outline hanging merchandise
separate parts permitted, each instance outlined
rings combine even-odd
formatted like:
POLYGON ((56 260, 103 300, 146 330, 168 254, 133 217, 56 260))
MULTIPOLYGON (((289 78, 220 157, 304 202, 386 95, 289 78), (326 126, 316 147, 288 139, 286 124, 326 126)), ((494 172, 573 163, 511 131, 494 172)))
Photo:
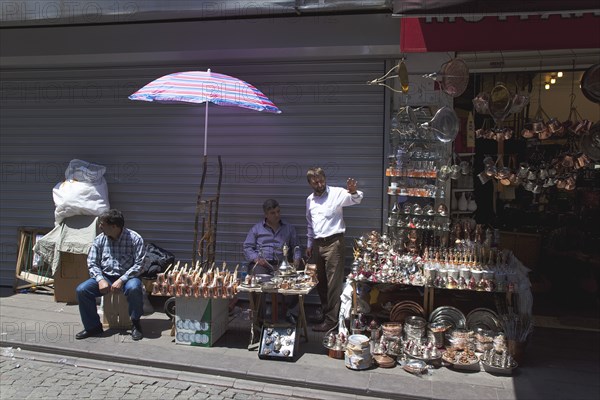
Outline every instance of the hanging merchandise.
POLYGON ((588 133, 584 134, 581 138, 580 144, 581 150, 584 155, 595 161, 600 161, 600 122, 596 122, 591 128, 588 133))
POLYGON ((595 64, 588 68, 583 75, 581 81, 581 88, 582 92, 587 99, 595 103, 600 103, 600 62, 599 64, 595 64))
POLYGON ((409 84, 408 73, 404 58, 399 61, 399 63, 393 67, 385 74, 382 77, 367 81, 367 85, 376 85, 383 86, 393 91, 393 92, 406 94, 409 90, 409 84), (399 90, 396 88, 387 84, 386 81, 396 79, 397 79, 400 85, 401 89, 399 90), (392 76, 391 74, 395 72, 392 76))
POLYGON ((488 104, 490 113, 496 125, 503 121, 507 117, 510 112, 512 103, 511 95, 508 89, 504 83, 499 82, 495 85, 490 93, 488 104))
POLYGON ((489 128, 485 122, 483 127, 475 131, 475 137, 496 140, 507 140, 511 138, 513 134, 513 130, 508 127, 503 127, 497 126, 501 123, 511 114, 517 114, 521 112, 529 102, 529 96, 521 94, 517 92, 512 92, 505 83, 497 82, 490 92, 480 92, 472 101, 474 109, 477 113, 491 116, 496 126, 489 128))
POLYGON ((453 97, 457 97, 464 93, 467 87, 469 80, 469 70, 467 65, 462 59, 454 58, 442 65, 439 72, 423 75, 423 77, 434 79, 439 82, 442 89, 445 93, 453 97))
POLYGON ((432 132, 438 140, 445 143, 453 141, 457 136, 460 126, 460 122, 456 113, 452 108, 445 106, 438 110, 431 121, 421 124, 421 127, 432 132))

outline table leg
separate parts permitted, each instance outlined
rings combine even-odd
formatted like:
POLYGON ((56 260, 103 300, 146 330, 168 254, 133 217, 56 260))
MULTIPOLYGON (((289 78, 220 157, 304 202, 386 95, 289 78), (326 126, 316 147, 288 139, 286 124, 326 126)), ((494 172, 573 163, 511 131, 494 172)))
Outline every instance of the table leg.
POLYGON ((249 295, 249 299, 250 309, 252 313, 251 329, 250 342, 248 346, 248 350, 254 350, 258 348, 260 337, 260 328, 259 313, 260 307, 262 303, 262 293, 250 292, 249 295), (256 332, 258 332, 258 337, 254 337, 256 332))
POLYGON ((304 306, 304 297, 303 295, 299 295, 299 327, 303 332, 305 340, 307 343, 309 341, 308 337, 308 333, 307 324, 304 306))
POLYGON ((426 314, 426 319, 432 311, 434 302, 434 292, 435 288, 426 286, 425 288, 424 286, 424 310, 426 314))
POLYGON ((272 312, 271 319, 273 323, 277 323, 278 321, 278 298, 277 293, 272 293, 271 296, 271 302, 272 312))

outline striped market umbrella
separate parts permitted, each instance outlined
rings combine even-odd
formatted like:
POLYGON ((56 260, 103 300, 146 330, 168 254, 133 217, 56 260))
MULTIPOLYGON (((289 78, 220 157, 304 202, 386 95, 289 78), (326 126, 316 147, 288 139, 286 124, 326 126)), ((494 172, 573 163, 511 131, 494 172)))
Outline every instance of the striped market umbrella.
POLYGON ((226 75, 212 72, 208 69, 207 71, 192 71, 173 73, 156 79, 129 96, 129 100, 136 100, 166 103, 205 103, 204 156, 207 154, 208 108, 208 102, 221 106, 230 106, 274 113, 281 113, 274 103, 265 96, 262 92, 252 85, 240 79, 226 75))
POLYGON ((129 96, 129 100, 135 100, 165 103, 205 103, 204 150, 202 177, 199 188, 196 206, 192 260, 194 265, 198 253, 203 260, 205 249, 208 256, 208 263, 214 261, 214 253, 216 238, 216 230, 222 173, 221 157, 218 155, 219 167, 219 173, 216 199, 206 201, 202 199, 207 167, 208 102, 221 106, 230 106, 274 113, 282 112, 259 90, 252 85, 242 80, 227 75, 211 72, 209 68, 207 71, 192 71, 172 73, 156 79, 129 96), (199 216, 201 212, 208 216, 203 219, 202 229, 203 237, 198 241, 199 216))

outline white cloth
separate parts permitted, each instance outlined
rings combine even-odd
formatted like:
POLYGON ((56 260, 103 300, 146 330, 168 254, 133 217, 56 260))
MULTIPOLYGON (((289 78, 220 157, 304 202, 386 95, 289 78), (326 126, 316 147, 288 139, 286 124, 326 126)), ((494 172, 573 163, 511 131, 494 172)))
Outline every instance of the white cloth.
POLYGON ((307 197, 306 204, 307 232, 308 241, 307 245, 310 249, 315 238, 325 238, 337 234, 345 232, 345 224, 343 218, 343 207, 360 204, 363 198, 363 192, 358 190, 356 194, 351 194, 344 188, 327 186, 325 192, 320 196, 315 196, 313 192, 307 197))
POLYGON ((346 336, 350 335, 349 334, 345 321, 350 319, 352 308, 353 291, 354 291, 352 284, 346 280, 344 288, 340 297, 341 299, 341 303, 339 315, 338 320, 338 333, 342 333, 346 336))

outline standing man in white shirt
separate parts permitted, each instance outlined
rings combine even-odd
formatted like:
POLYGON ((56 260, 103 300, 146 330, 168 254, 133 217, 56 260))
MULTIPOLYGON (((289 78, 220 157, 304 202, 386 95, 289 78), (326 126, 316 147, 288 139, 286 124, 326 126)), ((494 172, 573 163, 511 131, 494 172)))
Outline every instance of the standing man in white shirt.
POLYGON ((340 297, 343 289, 344 269, 344 257, 345 243, 344 239, 345 225, 343 218, 343 207, 360 204, 363 198, 363 192, 357 190, 357 180, 348 177, 347 188, 327 186, 325 173, 322 168, 317 167, 308 169, 307 180, 313 191, 306 199, 307 235, 308 239, 306 253, 309 258, 313 257, 317 267, 318 284, 317 289, 323 310, 324 321, 313 327, 313 331, 322 332, 328 331, 336 325, 341 302, 340 297))

